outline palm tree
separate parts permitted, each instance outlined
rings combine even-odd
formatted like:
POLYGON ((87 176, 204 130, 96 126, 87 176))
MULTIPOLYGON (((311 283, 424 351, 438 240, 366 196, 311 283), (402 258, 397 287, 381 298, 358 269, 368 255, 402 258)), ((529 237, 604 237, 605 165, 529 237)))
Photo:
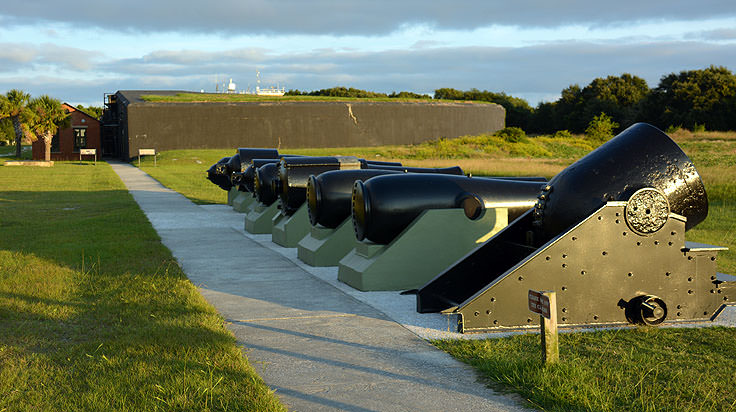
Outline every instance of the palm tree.
POLYGON ((30 101, 30 94, 17 89, 12 89, 6 93, 6 100, 3 102, 5 106, 2 111, 5 116, 10 118, 13 124, 16 140, 16 157, 21 157, 21 148, 22 138, 27 130, 26 126, 31 118, 32 114, 28 106, 30 101))
POLYGON ((68 126, 70 119, 68 111, 64 108, 59 100, 52 98, 47 95, 43 95, 30 101, 28 106, 32 113, 30 117, 29 128, 33 135, 43 140, 45 145, 45 160, 50 162, 51 142, 54 134, 61 128, 68 126))

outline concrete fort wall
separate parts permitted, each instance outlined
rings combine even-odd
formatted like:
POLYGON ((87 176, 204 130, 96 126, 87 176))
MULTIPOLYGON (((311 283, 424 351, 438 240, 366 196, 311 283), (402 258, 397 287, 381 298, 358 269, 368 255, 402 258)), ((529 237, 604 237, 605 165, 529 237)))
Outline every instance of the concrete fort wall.
POLYGON ((128 131, 128 157, 135 157, 139 148, 153 148, 157 150, 254 147, 295 148, 318 147, 340 147, 412 144, 443 137, 448 138, 494 132, 503 128, 505 123, 505 110, 497 104, 411 102, 279 102, 208 103, 135 103, 127 105, 128 131))

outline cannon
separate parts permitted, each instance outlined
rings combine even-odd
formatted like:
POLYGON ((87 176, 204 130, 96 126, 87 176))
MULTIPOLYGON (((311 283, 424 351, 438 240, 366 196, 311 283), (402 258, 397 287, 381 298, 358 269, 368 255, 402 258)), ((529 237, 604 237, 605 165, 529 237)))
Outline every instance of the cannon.
POLYGON ((261 148, 238 148, 237 151, 241 164, 239 170, 236 172, 241 172, 245 171, 250 164, 253 159, 278 159, 284 155, 280 155, 277 149, 261 148))
POLYGON ((267 162, 255 170, 254 185, 253 193, 257 201, 266 206, 269 206, 275 202, 278 198, 278 194, 276 191, 276 183, 279 178, 279 174, 278 163, 273 163, 267 162))
POLYGON ((317 176, 311 175, 308 180, 307 187, 307 199, 308 213, 311 224, 315 226, 320 225, 327 228, 337 228, 351 213, 351 200, 354 181, 364 181, 377 176, 393 174, 414 173, 427 173, 463 175, 463 171, 460 167, 436 168, 422 168, 400 167, 393 166, 386 169, 367 169, 331 171, 323 173, 317 176))
POLYGON ((222 189, 228 191, 232 186, 231 182, 226 173, 226 164, 230 159, 230 157, 224 157, 210 167, 207 171, 207 179, 213 183, 217 185, 222 189))
POLYGON ((716 272, 717 252, 726 248, 685 241, 685 232, 704 220, 709 210, 705 188, 692 162, 666 134, 651 125, 638 122, 564 170, 543 187, 533 208, 421 287, 417 293, 417 312, 440 312, 457 315, 459 332, 473 332, 534 327, 535 317, 530 315, 527 296, 530 289, 556 291, 560 326, 624 325, 633 323, 651 325, 674 322, 711 320, 727 305, 736 303, 736 278, 716 272))
POLYGON ((256 158, 252 159, 243 172, 234 172, 231 179, 233 186, 237 186, 240 191, 252 193, 254 192, 255 178, 256 170, 260 167, 268 163, 278 163, 282 157, 304 157, 306 156, 298 155, 284 154, 276 158, 268 158, 260 159, 256 158))
POLYGON ((283 158, 279 163, 279 180, 273 182, 274 191, 278 194, 282 212, 286 217, 292 214, 306 201, 306 189, 309 175, 318 175, 326 171, 382 168, 401 167, 400 163, 365 160, 352 156, 331 156, 329 157, 289 158, 283 158))
POLYGON ((472 199, 473 206, 479 201, 486 207, 503 207, 508 209, 508 221, 513 220, 534 206, 542 183, 547 181, 542 177, 540 181, 530 180, 524 181, 507 179, 485 178, 472 178, 463 176, 443 175, 406 174, 378 176, 364 182, 356 181, 353 189, 351 203, 351 213, 356 237, 359 241, 366 239, 379 244, 388 244, 425 210, 434 209, 449 209, 462 207, 472 199))

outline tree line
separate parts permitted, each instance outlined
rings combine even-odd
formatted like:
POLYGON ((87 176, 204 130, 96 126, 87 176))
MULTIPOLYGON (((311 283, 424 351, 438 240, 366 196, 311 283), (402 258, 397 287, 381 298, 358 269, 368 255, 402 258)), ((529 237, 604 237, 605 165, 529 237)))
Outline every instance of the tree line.
POLYGON ((519 127, 533 133, 552 133, 558 130, 568 130, 575 133, 583 133, 592 118, 604 113, 623 128, 641 120, 662 128, 681 127, 693 130, 699 129, 718 130, 736 130, 736 76, 728 68, 711 66, 705 69, 684 71, 663 76, 656 88, 649 88, 644 79, 627 73, 621 75, 595 79, 585 87, 574 84, 562 90, 560 98, 554 102, 542 102, 533 109, 524 100, 502 94, 475 90, 460 92, 450 89, 438 89, 435 98, 454 99, 458 96, 465 99, 489 101, 505 106, 507 113, 507 125, 519 127))
POLYGON ((356 98, 399 98, 480 101, 492 102, 503 106, 506 111, 506 126, 518 127, 530 133, 551 134, 561 130, 567 130, 573 133, 584 133, 593 119, 604 114, 622 129, 636 122, 644 121, 655 125, 664 130, 670 127, 681 127, 689 129, 736 130, 736 75, 724 67, 711 66, 705 69, 683 71, 663 76, 656 87, 650 88, 644 79, 627 73, 621 75, 595 79, 584 87, 574 84, 562 90, 560 98, 553 102, 541 102, 534 108, 524 99, 497 92, 474 89, 463 91, 450 88, 436 89, 433 96, 407 92, 380 93, 351 88, 339 87, 310 91, 290 90, 287 95, 347 97, 356 98))
POLYGON ((12 125, 16 148, 16 157, 21 157, 21 144, 24 137, 32 141, 42 139, 46 148, 46 161, 50 160, 50 150, 52 137, 59 129, 68 126, 70 120, 69 113, 63 107, 60 101, 47 95, 32 98, 30 94, 17 89, 12 89, 4 95, 0 95, 0 121, 12 125))

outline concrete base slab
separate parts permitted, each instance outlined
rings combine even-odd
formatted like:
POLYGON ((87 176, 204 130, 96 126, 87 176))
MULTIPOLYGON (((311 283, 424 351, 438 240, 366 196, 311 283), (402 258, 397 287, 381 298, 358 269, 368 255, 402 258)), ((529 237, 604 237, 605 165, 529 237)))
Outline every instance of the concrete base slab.
POLYGON ((312 266, 322 267, 325 266, 337 266, 342 258, 349 253, 355 245, 356 241, 351 218, 347 218, 338 228, 334 229, 312 226, 309 233, 300 240, 297 246, 298 250, 298 258, 302 261, 312 266))
POLYGON ((233 199, 232 204, 233 210, 240 213, 247 213, 249 210, 251 205, 256 201, 252 193, 239 191, 238 192, 233 199))
POLYGON ((52 161, 7 161, 3 164, 6 166, 25 166, 46 167, 52 167, 55 163, 52 161))
POLYGON ((272 241, 277 244, 283 247, 292 248, 296 247, 301 239, 310 231, 311 225, 308 216, 306 201, 292 216, 284 216, 274 219, 274 225, 272 231, 272 241))
POLYGON ((270 206, 265 206, 261 204, 255 204, 246 215, 245 218, 244 229, 248 232, 254 234, 264 234, 271 233, 273 226, 273 218, 280 213, 277 202, 275 202, 270 206))
POLYGON ((508 225, 507 208, 487 209, 481 217, 474 221, 467 218, 462 209, 438 209, 425 211, 393 241, 387 245, 379 245, 366 242, 357 242, 356 247, 339 261, 338 279, 343 282, 361 291, 396 290, 416 289, 422 286, 477 246, 508 225))
POLYGON ((231 206, 233 205, 233 201, 238 194, 239 192, 237 188, 235 187, 230 187, 232 188, 228 191, 227 204, 231 206))

